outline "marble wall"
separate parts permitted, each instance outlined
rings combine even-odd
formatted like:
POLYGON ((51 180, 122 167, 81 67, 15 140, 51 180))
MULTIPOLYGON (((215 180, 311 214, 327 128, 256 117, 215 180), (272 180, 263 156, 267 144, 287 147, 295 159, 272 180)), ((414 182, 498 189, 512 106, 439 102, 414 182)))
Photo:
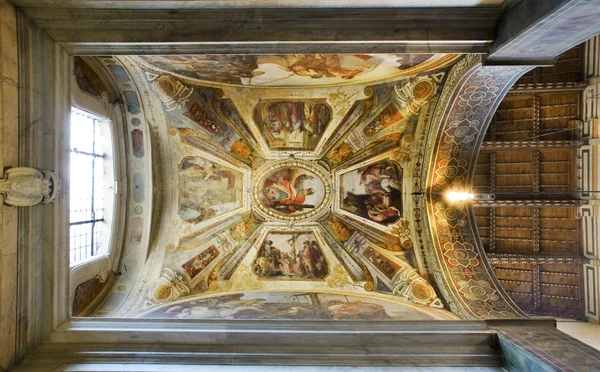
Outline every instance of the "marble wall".
MULTIPOLYGON (((18 150, 17 146, 18 138, 18 85, 16 15, 14 7, 7 1, 3 0, 0 3, 0 70, 2 74, 0 82, 0 174, 5 168, 18 166, 18 150)), ((0 338, 0 369, 8 366, 14 361, 16 330, 16 308, 17 294, 16 290, 17 268, 17 208, 5 206, 0 202, 0 267, 0 328, 2 336, 0 338)))

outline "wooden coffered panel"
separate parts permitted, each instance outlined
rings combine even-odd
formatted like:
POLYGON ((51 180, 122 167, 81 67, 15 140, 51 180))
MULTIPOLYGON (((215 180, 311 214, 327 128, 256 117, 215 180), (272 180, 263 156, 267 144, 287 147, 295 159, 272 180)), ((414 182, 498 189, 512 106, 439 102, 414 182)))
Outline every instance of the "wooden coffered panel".
MULTIPOLYGON (((523 76, 499 106, 487 132, 477 163, 474 176, 474 187, 477 192, 495 193, 498 201, 506 200, 567 201, 578 198, 578 194, 567 192, 577 190, 577 148, 580 144, 580 96, 584 85, 582 69, 582 47, 578 46, 564 53, 553 67, 535 69, 523 76)), ((515 302, 527 313, 560 317, 583 318, 582 265, 584 261, 576 205, 560 204, 551 206, 513 206, 473 207, 479 233, 498 280, 515 302)))

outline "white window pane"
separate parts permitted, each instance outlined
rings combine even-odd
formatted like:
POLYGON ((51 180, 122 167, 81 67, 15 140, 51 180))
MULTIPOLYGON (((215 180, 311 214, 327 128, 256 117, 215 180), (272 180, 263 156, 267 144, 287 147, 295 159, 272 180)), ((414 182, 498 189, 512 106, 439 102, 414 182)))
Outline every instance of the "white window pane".
MULTIPOLYGON (((72 264, 79 262, 97 254, 102 245, 102 241, 108 238, 103 236, 105 192, 104 176, 107 171, 104 167, 103 136, 102 130, 110 130, 105 127, 105 123, 95 119, 84 113, 74 110, 71 117, 71 154, 70 159, 71 163, 70 172, 70 220, 71 224, 70 231, 70 259, 72 264)), ((108 174, 109 179, 112 179, 112 175, 108 174)))
POLYGON ((91 153, 93 151, 94 135, 94 120, 91 118, 76 112, 71 113, 71 150, 76 149, 79 151, 91 153))
POLYGON ((91 256, 91 248, 92 228, 92 224, 83 224, 81 225, 72 225, 70 228, 70 248, 71 262, 77 262, 90 256, 91 256))
POLYGON ((101 155, 104 153, 103 148, 103 140, 102 142, 103 137, 102 130, 103 126, 101 124, 98 120, 94 120, 95 139, 94 146, 94 153, 97 154, 101 155))
POLYGON ((105 190, 104 179, 104 162, 102 158, 96 158, 94 166, 94 180, 93 184, 94 188, 94 203, 95 219, 102 219, 104 216, 104 194, 105 190))
POLYGON ((70 184, 71 222, 90 220, 92 216, 91 213, 92 187, 92 157, 83 154, 71 153, 71 171, 70 184))

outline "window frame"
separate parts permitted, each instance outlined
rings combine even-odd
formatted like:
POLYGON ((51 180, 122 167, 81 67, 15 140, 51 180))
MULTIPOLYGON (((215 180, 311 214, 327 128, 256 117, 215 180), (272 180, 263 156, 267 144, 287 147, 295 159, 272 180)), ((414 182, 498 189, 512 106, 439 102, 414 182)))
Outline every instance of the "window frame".
MULTIPOLYGON (((104 160, 102 165, 104 176, 103 180, 113 184, 107 186, 105 181, 103 186, 103 190, 95 190, 94 179, 96 165, 92 161, 92 180, 91 219, 80 221, 70 221, 69 226, 82 225, 92 225, 91 243, 89 255, 84 254, 85 257, 75 262, 71 261, 71 257, 73 256, 72 249, 70 249, 70 266, 74 267, 103 254, 110 254, 111 248, 106 239, 103 239, 94 253, 94 228, 97 223, 104 226, 100 233, 104 237, 108 234, 112 235, 110 231, 113 218, 111 213, 105 213, 114 211, 114 199, 112 190, 114 190, 114 176, 113 172, 114 166, 111 164, 114 159, 111 155, 112 151, 107 152, 102 148, 102 155, 94 148, 92 152, 80 151, 75 147, 71 147, 71 155, 78 154, 92 157, 93 159, 100 158, 104 160), (95 215, 95 201, 96 197, 99 193, 103 193, 102 217, 98 219, 95 215)), ((85 116, 94 121, 94 126, 98 125, 101 129, 100 134, 104 143, 106 143, 106 137, 105 132, 110 131, 111 124, 109 119, 95 115, 72 106, 71 113, 71 121, 74 114, 85 116)), ((110 144, 112 144, 112 139, 108 138, 110 144)), ((94 137, 99 135, 94 132, 94 137)), ((96 137, 93 142, 96 143, 96 137)), ((89 248, 85 247, 86 251, 89 248)), ((72 122, 70 127, 72 129, 72 122)))
MULTIPOLYGON (((127 205, 127 170, 125 160, 125 144, 123 137, 124 114, 121 103, 112 101, 106 91, 99 97, 95 97, 78 89, 73 74, 71 74, 72 85, 71 94, 71 105, 68 115, 68 124, 65 129, 69 131, 68 147, 70 157, 71 145, 70 147, 71 112, 76 111, 94 118, 103 126, 101 132, 103 144, 104 160, 104 210, 102 235, 107 237, 102 242, 96 254, 92 256, 72 264, 70 260, 70 207, 69 212, 69 259, 69 297, 68 316, 72 317, 72 306, 75 290, 79 285, 93 278, 97 278, 102 282, 115 279, 113 273, 117 273, 124 239, 124 224, 127 205), (113 176, 107 177, 107 173, 113 176)), ((90 304, 91 308, 104 296, 99 296, 90 304)))

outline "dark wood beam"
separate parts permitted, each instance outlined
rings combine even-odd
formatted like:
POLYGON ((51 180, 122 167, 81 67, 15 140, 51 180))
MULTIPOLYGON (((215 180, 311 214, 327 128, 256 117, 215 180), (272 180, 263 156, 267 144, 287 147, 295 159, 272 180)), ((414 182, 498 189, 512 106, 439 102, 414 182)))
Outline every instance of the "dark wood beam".
POLYGON ((473 207, 497 208, 504 207, 530 207, 539 208, 543 207, 560 208, 570 208, 588 204, 588 200, 494 200, 490 201, 482 200, 477 200, 472 203, 473 207))
POLYGON ((549 83, 518 83, 514 85, 508 93, 512 95, 515 94, 524 94, 547 93, 552 92, 575 91, 582 91, 589 85, 585 82, 559 82, 553 83, 547 82, 549 83))
POLYGON ((581 147, 584 143, 581 141, 553 140, 523 140, 521 141, 487 141, 482 144, 481 151, 507 151, 524 149, 522 150, 552 148, 574 148, 581 147))
MULTIPOLYGON (((534 255, 511 254, 497 253, 488 253, 487 256, 488 260, 492 265, 505 264, 530 264, 534 265, 551 264, 581 265, 589 262, 589 260, 582 256, 566 256, 534 255)), ((538 271, 538 277, 539 275, 539 269, 538 271)), ((535 276, 534 278, 533 277, 535 283, 535 276)))

